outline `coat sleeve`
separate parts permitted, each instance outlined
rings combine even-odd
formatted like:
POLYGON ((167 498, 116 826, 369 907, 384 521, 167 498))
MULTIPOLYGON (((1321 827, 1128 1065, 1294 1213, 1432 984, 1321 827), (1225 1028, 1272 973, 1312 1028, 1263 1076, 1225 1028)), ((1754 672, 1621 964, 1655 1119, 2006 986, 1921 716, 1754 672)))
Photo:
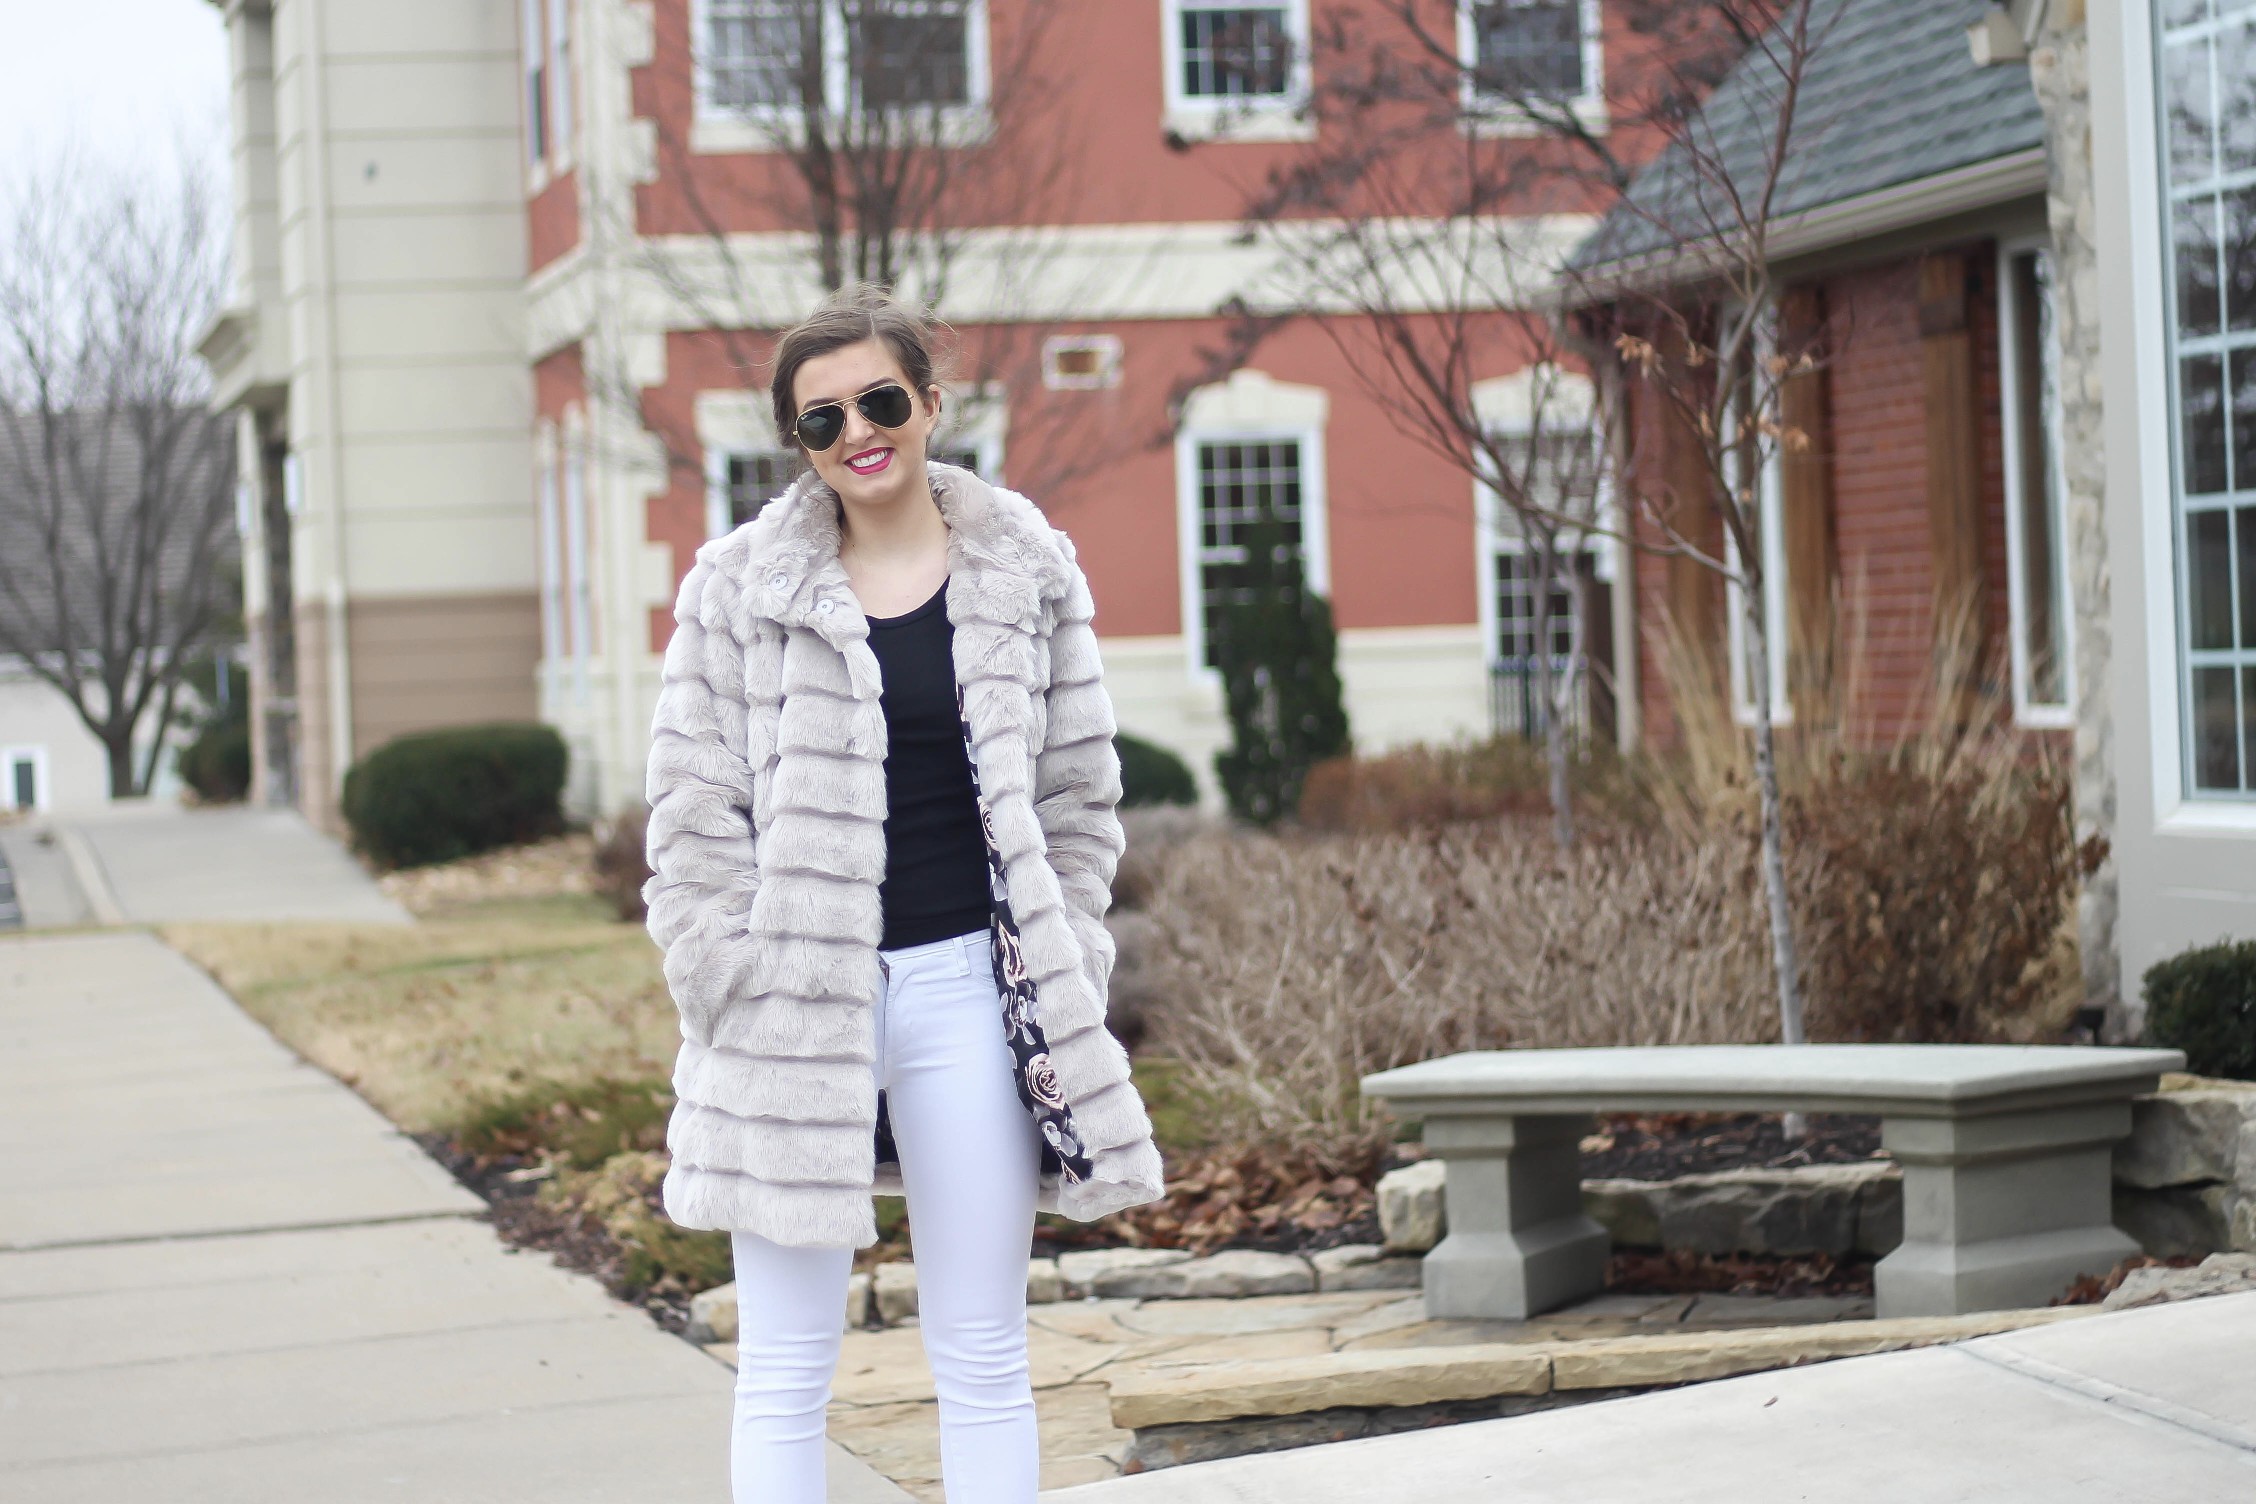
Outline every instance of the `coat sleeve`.
POLYGON ((1090 979, 1100 999, 1104 998, 1114 959, 1114 944, 1102 921, 1111 903, 1111 883, 1125 843, 1116 808, 1122 793, 1118 758, 1113 741, 1116 725, 1111 703, 1102 681, 1102 664, 1093 627, 1094 606, 1086 583, 1061 533, 1072 579, 1050 639, 1050 683, 1046 693, 1046 731, 1035 765, 1036 808, 1047 843, 1050 862, 1059 879, 1068 920, 1090 963, 1090 979))
POLYGON ((652 875, 644 886, 649 932, 664 951, 664 971, 687 1037, 708 1044, 711 1030, 750 957, 749 914, 759 880, 752 817, 752 778, 746 747, 748 717, 742 663, 720 602, 727 583, 700 561, 683 581, 675 613, 676 627, 665 653, 647 771, 647 856, 652 875))

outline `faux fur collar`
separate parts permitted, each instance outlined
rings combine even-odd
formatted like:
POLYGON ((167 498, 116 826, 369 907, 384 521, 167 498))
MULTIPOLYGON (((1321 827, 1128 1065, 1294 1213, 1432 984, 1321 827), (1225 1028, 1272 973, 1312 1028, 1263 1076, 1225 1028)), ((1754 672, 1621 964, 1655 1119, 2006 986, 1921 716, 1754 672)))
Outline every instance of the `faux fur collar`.
MULTIPOLYGON (((1064 599, 1071 587, 1074 570, 1062 539, 1032 502, 956 466, 928 462, 932 494, 949 528, 949 615, 958 622, 968 617, 1033 628, 1045 603, 1064 599)), ((751 609, 783 624, 807 626, 840 647, 866 639, 867 627, 838 558, 841 537, 839 503, 836 492, 811 469, 749 523, 700 550, 720 570, 734 577, 751 609)))

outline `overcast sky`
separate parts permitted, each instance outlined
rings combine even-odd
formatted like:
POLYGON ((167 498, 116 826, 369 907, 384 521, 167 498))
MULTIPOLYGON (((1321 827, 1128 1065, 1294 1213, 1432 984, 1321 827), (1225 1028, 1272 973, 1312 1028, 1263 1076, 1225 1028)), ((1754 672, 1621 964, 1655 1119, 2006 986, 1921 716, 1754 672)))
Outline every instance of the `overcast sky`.
POLYGON ((14 177, 25 164, 69 147, 95 162, 160 171, 177 159, 173 143, 182 142, 223 168, 226 146, 228 71, 226 36, 219 9, 206 0, 0 0, 0 168, 0 176, 14 177))

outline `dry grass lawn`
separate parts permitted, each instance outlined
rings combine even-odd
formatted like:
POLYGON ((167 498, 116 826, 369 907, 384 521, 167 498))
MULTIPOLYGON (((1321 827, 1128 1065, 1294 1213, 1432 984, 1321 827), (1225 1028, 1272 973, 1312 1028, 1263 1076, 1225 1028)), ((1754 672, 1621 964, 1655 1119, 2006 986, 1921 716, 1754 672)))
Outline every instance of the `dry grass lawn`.
POLYGON ((546 1081, 572 1087, 605 1079, 645 1079, 669 1074, 679 1037, 655 949, 641 926, 619 922, 601 902, 581 895, 461 904, 432 911, 413 927, 282 924, 170 926, 162 937, 201 965, 281 1040, 355 1088, 404 1130, 452 1130, 480 1105, 546 1081))

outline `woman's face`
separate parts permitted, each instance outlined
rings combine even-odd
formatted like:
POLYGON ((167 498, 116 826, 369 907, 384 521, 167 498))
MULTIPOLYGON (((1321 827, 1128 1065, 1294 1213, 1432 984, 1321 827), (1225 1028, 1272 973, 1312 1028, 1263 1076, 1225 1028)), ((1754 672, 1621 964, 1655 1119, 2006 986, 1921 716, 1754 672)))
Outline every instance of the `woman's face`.
POLYGON ((793 395, 797 413, 828 403, 842 403, 844 426, 835 444, 807 454, 821 478, 851 507, 883 506, 930 493, 925 471, 926 449, 940 413, 940 393, 936 386, 916 393, 887 344, 874 337, 807 360, 794 375, 793 395), (899 428, 881 428, 856 408, 853 398, 888 383, 899 386, 913 397, 909 419, 899 428))

